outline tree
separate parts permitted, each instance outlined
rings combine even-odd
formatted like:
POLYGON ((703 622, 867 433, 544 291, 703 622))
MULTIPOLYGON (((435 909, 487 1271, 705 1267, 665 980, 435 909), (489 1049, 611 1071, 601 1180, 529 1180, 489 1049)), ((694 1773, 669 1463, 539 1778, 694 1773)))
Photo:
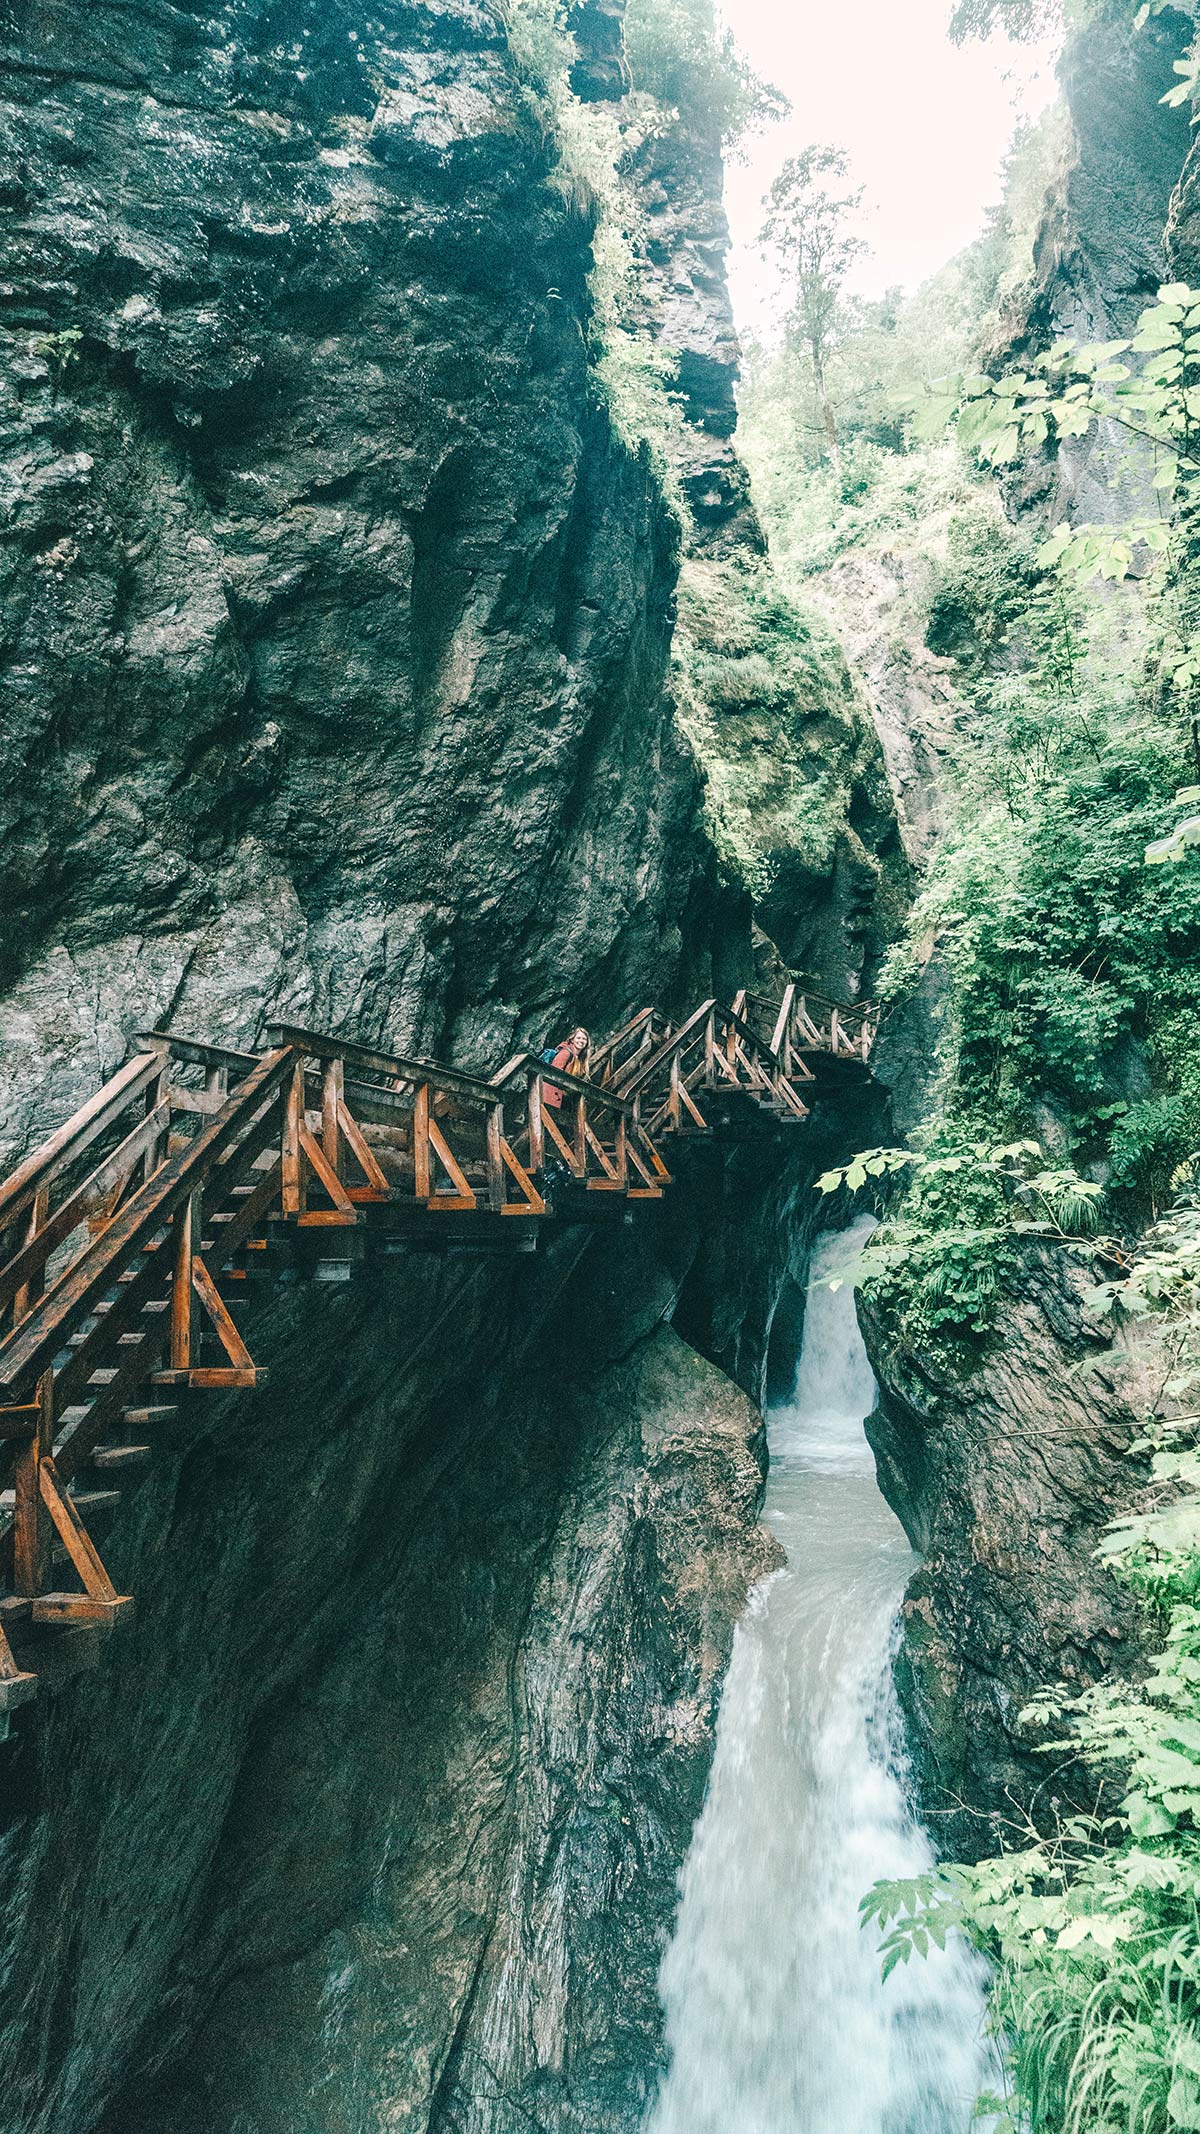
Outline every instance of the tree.
POLYGON ((802 349, 809 362, 829 457, 836 470, 840 465, 838 429, 827 380, 828 360, 839 343, 845 320, 843 289, 849 269, 866 250, 864 242, 848 232, 847 221, 861 206, 862 189, 841 194, 834 189, 847 177, 848 161, 844 151, 831 146, 811 145, 786 162, 765 200, 769 212, 761 233, 762 241, 775 247, 793 284, 794 299, 787 323, 789 338, 802 349))

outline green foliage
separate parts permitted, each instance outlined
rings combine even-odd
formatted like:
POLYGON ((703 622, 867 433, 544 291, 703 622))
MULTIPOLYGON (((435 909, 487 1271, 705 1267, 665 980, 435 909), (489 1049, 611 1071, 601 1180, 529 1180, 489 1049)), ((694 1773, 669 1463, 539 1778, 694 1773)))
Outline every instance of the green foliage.
POLYGON ((999 2123, 1013 2134, 1159 2134, 1200 2127, 1200 1426, 1200 1201, 1187 1183, 1178 1206, 1150 1236, 1128 1276, 1095 1289, 1088 1301, 1094 1315, 1156 1323, 1165 1359, 1160 1397, 1134 1454, 1150 1456, 1151 1484, 1144 1503, 1110 1530, 1101 1553, 1156 1612, 1163 1635, 1144 1682, 1104 1682, 1076 1696, 1064 1690, 1042 1692, 1020 1716, 1022 1725, 1053 1736, 1041 1744, 1046 1755, 1079 1759, 1121 1794, 1119 1813, 1063 1816, 1048 1834, 1027 1822, 1017 1830, 1019 1845, 973 1867, 949 1865, 914 1881, 877 1885, 862 1902, 863 1921, 881 1933, 885 1971, 959 1932, 994 1964, 990 2023, 1004 2053, 1011 2085, 999 2123))
POLYGON ((811 145, 786 161, 766 196, 768 212, 761 234, 762 242, 774 249, 791 298, 784 325, 789 346, 807 363, 820 413, 826 451, 836 466, 839 453, 837 423, 826 379, 829 361, 854 316, 844 301, 844 285, 849 271, 867 247, 849 228, 849 220, 861 207, 862 189, 847 193, 837 190, 845 183, 849 163, 844 152, 832 146, 811 145))
POLYGON ((856 699, 843 656, 823 621, 787 597, 767 564, 690 558, 683 567, 674 650, 674 676, 681 717, 707 772, 706 805, 710 831, 728 873, 767 911, 777 893, 786 896, 798 872, 826 873, 845 829, 852 788, 870 774, 874 756, 869 728, 856 699))
POLYGON ((625 140, 621 122, 608 107, 583 102, 571 88, 571 72, 579 51, 567 29, 565 0, 504 0, 505 33, 526 95, 530 118, 557 153, 551 181, 576 208, 593 219, 590 346, 597 389, 618 434, 631 452, 645 450, 681 524, 686 522, 686 508, 678 475, 682 421, 674 386, 675 360, 640 323, 639 242, 642 216, 625 164, 625 140))
POLYGON ((911 298, 896 291, 871 302, 842 292, 825 364, 825 389, 836 427, 840 463, 832 465, 824 405, 816 389, 811 360, 793 325, 780 349, 749 346, 741 399, 739 445, 746 456, 777 560, 802 575, 823 569, 849 550, 890 550, 898 534, 929 528, 948 505, 961 506, 972 482, 965 461, 938 439, 926 443, 913 435, 904 418, 916 397, 943 375, 975 365, 975 343, 1008 332, 1007 315, 1033 273, 1033 243, 1047 184, 1067 156, 1068 138, 1063 114, 1056 108, 1018 135, 1006 165, 1003 194, 983 235, 911 298))
POLYGON ((971 1364, 979 1341, 990 1334, 995 1306, 1005 1281, 1019 1272, 1021 1238, 1049 1238, 1060 1244, 1092 1244, 1104 1196, 1102 1187, 1067 1168, 1050 1166, 1039 1143, 1030 1139, 999 1146, 944 1130, 926 1150, 878 1149, 860 1153, 846 1166, 824 1173, 816 1183, 818 1192, 856 1191, 903 1174, 907 1185, 898 1212, 889 1214, 853 1263, 830 1281, 834 1289, 849 1279, 869 1291, 872 1306, 888 1324, 896 1345, 936 1355, 953 1369, 971 1364))
POLYGON ((720 141, 728 155, 751 132, 788 112, 787 100, 753 72, 729 30, 718 26, 712 0, 631 0, 625 19, 626 50, 635 86, 676 111, 690 128, 706 139, 720 141))
POLYGON ((1126 526, 1058 526, 1040 553, 1044 565, 1081 580, 1119 581, 1136 573, 1154 601, 1164 672, 1185 700, 1200 679, 1200 604, 1192 549, 1200 508, 1200 293, 1184 283, 1161 287, 1157 302, 1142 312, 1135 337, 1095 345, 1060 339, 1027 369, 1002 375, 955 373, 927 388, 913 403, 916 432, 933 437, 953 419, 959 442, 993 467, 1009 466, 1030 455, 1085 436, 1098 424, 1110 425, 1138 439, 1153 462, 1153 481, 1165 501, 1160 513, 1144 511, 1126 526))

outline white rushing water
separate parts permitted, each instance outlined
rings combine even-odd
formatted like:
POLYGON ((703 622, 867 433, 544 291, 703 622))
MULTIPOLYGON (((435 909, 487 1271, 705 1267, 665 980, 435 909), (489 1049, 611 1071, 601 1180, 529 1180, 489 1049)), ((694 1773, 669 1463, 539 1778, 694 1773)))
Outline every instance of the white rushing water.
MULTIPOLYGON (((771 1464, 766 1513, 789 1561, 756 1589, 738 1633, 723 1698, 710 1789, 683 1873, 681 1911, 660 1979, 672 2063, 647 2134, 967 2134, 974 2095, 988 2079, 978 1967, 961 1947, 901 1966, 882 1984, 876 1934, 860 1931, 858 1902, 875 1879, 916 1875, 933 1865, 930 1845, 913 1814, 890 1673, 899 1601, 915 1561, 899 1525, 879 1492, 863 1426, 875 1393, 849 1288, 809 1292, 804 1343, 792 1398, 768 1416, 771 1464)), ((812 1283, 853 1259, 873 1224, 867 1220, 817 1245, 812 1283)))

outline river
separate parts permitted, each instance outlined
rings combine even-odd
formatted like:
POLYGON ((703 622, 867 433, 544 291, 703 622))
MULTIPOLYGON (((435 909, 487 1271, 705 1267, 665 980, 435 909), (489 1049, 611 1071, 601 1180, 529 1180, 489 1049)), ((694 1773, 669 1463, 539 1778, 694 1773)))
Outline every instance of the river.
POLYGON ((756 1588, 739 1629, 724 1692, 709 1792, 682 1875, 680 1911, 660 1978, 671 2061, 646 2134, 967 2134, 974 2095, 989 2079, 979 1967, 962 1947, 909 1963, 881 1983, 877 1936, 859 1929, 858 1900, 878 1877, 909 1877, 932 1866, 931 1844, 915 1818, 890 1669, 901 1597, 915 1560, 898 1522, 881 1496, 863 1426, 875 1393, 849 1287, 830 1292, 821 1279, 852 1258, 873 1225, 868 1220, 820 1240, 814 1257, 803 1347, 792 1396, 768 1415, 771 1462, 765 1516, 785 1550, 788 1563, 756 1588))

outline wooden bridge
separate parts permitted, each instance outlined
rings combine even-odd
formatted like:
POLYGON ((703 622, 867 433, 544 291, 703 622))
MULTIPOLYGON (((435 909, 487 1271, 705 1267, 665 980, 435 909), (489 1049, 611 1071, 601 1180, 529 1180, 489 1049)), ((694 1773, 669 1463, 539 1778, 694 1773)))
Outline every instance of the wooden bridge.
POLYGON ((545 1223, 605 1220, 662 1199, 673 1181, 665 1149, 673 1138, 789 1128, 807 1118, 804 1089, 835 1063, 867 1062, 879 1020, 872 1005, 841 1006, 788 989, 781 1002, 742 993, 727 1010, 709 999, 679 1024, 645 1008, 589 1054, 586 1078, 561 1074, 524 1050, 487 1079, 287 1025, 272 1027, 263 1054, 241 1053, 160 1032, 145 1034, 123 1068, 0 1185, 0 1739, 10 1711, 33 1696, 47 1655, 81 1626, 112 1628, 134 1607, 109 1577, 91 1530, 119 1501, 121 1484, 150 1458, 154 1433, 192 1393, 257 1387, 266 1376, 235 1323, 236 1298, 251 1272, 351 1270, 367 1256, 417 1249, 532 1251, 545 1223))

